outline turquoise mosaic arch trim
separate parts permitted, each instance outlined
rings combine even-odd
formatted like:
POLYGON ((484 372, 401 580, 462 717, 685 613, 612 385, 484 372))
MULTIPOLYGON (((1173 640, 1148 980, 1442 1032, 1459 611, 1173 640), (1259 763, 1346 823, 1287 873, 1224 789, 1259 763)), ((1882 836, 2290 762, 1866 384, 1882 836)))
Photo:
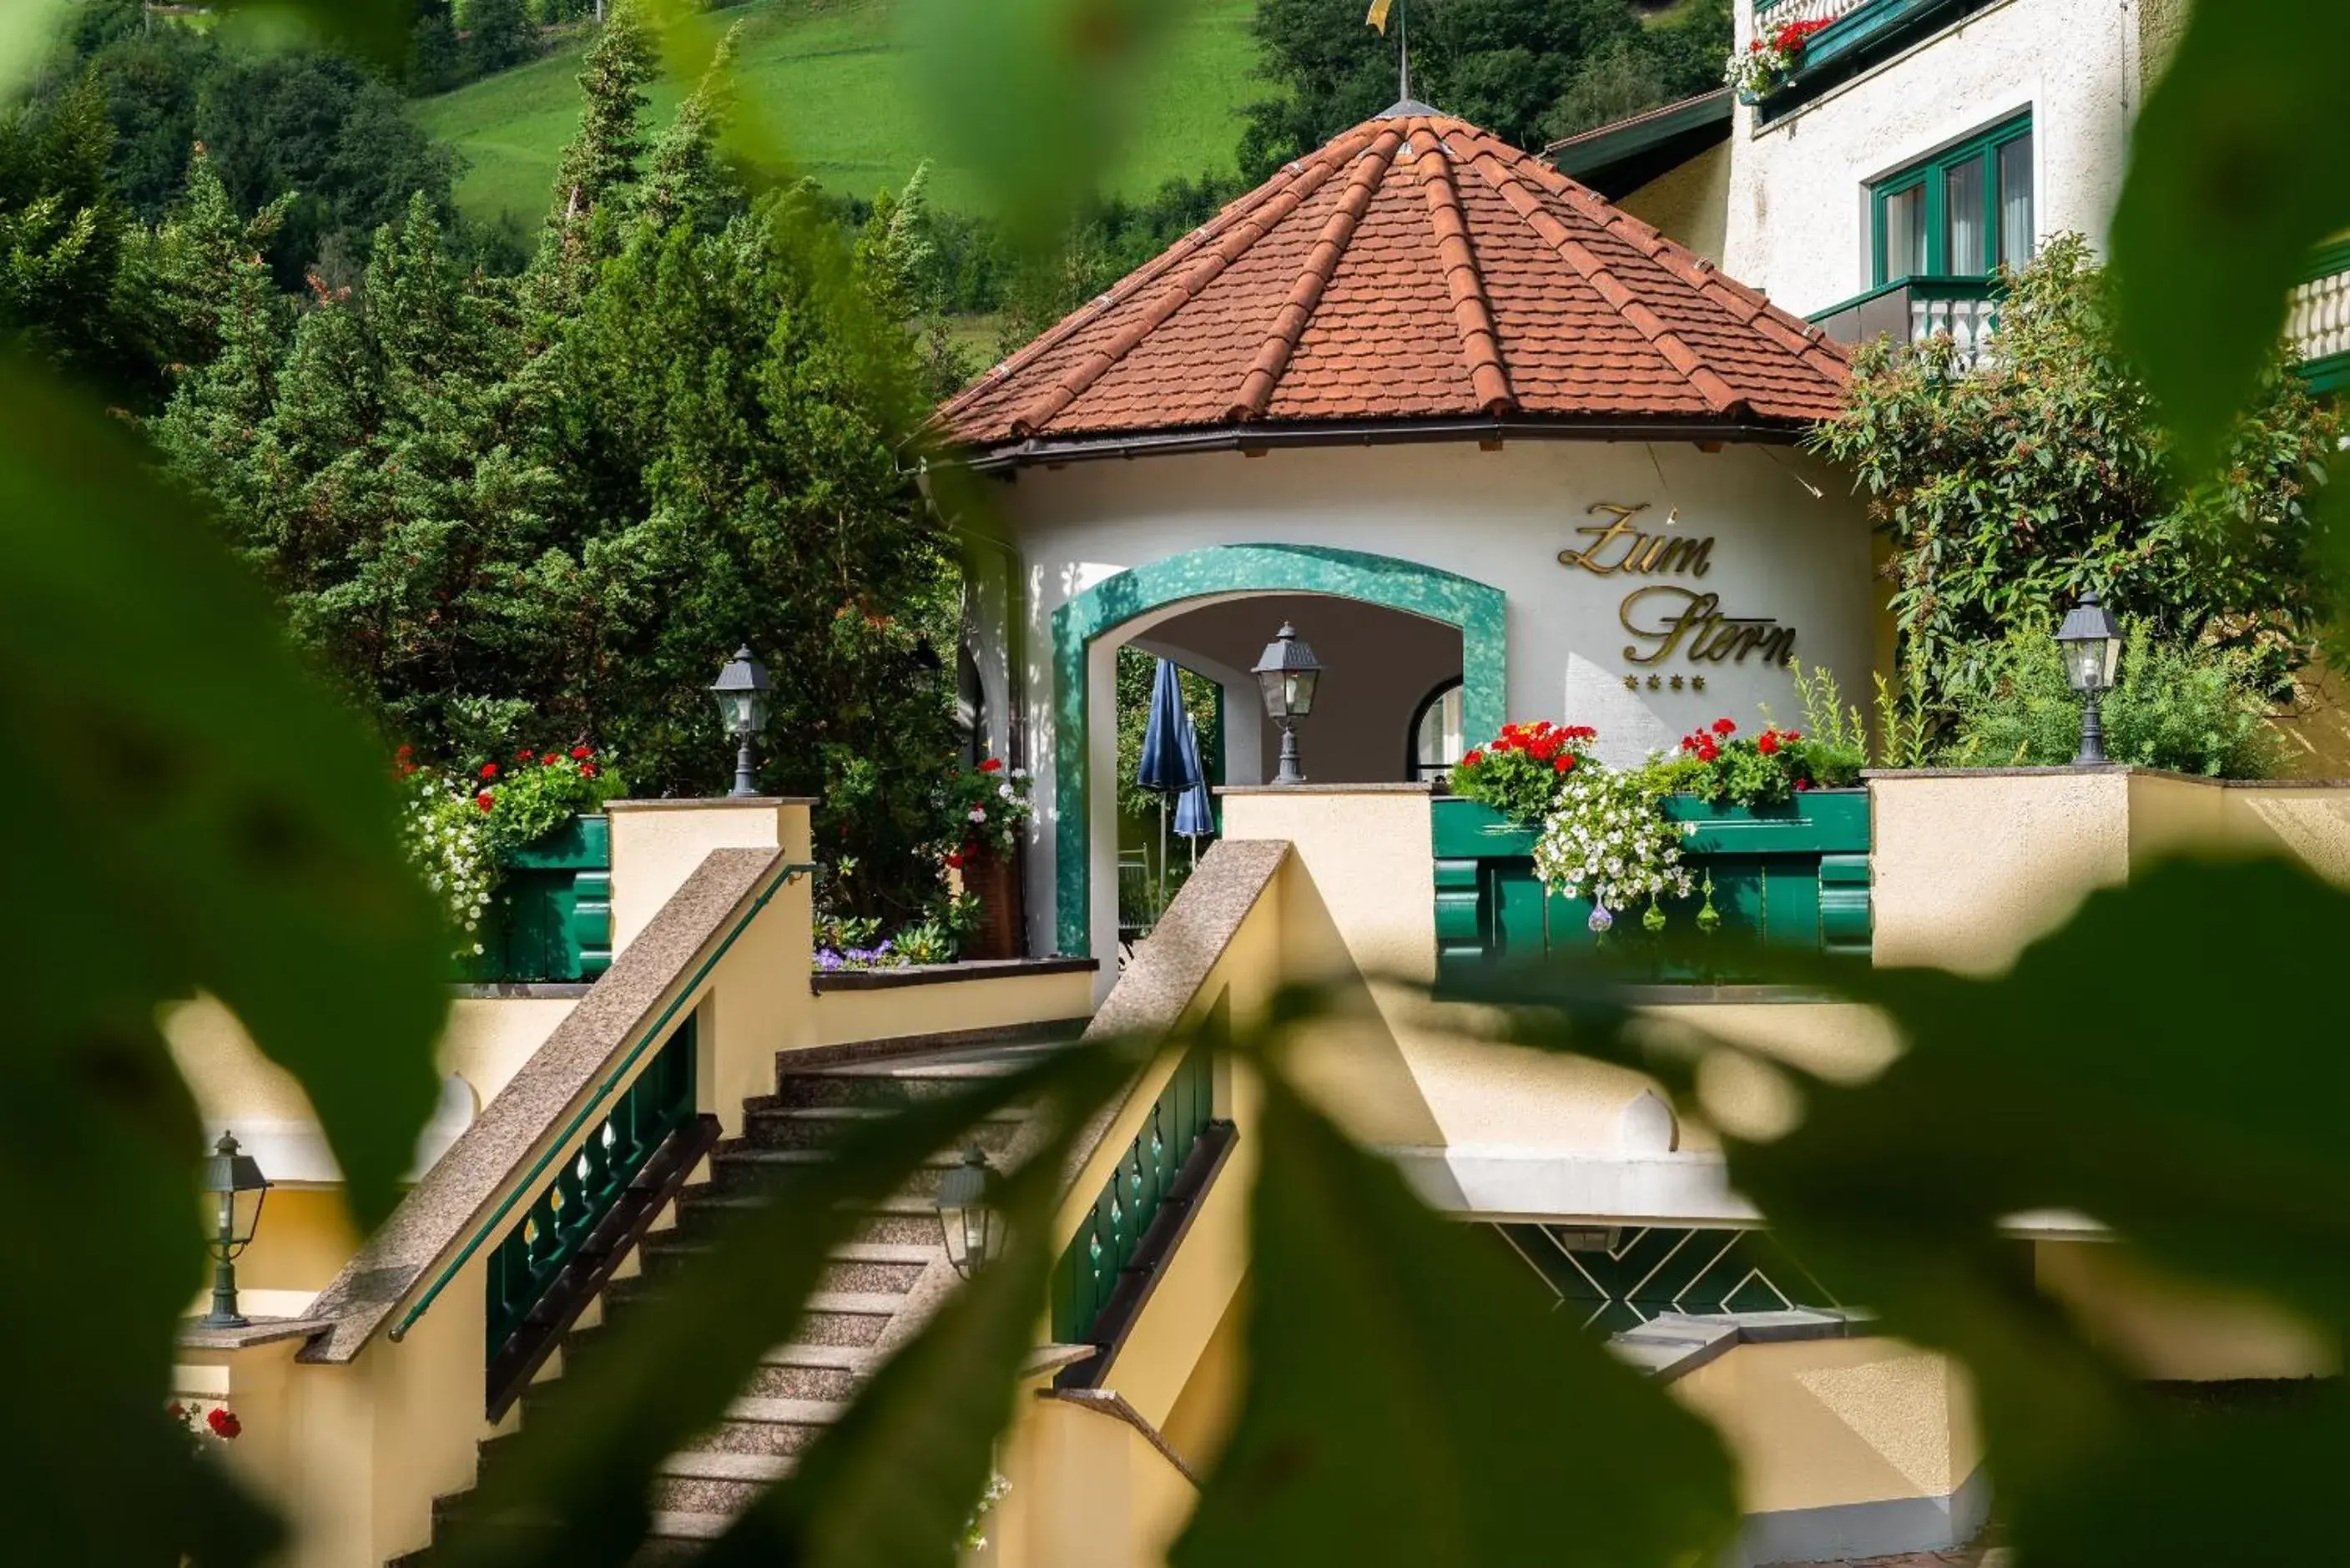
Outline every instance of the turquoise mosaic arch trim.
POLYGON ((1462 640, 1465 729, 1472 735, 1492 735, 1504 721, 1506 702, 1506 597, 1501 590, 1464 576, 1407 560, 1340 548, 1295 545, 1255 544, 1213 546, 1124 570, 1070 599, 1053 614, 1057 945, 1064 953, 1090 953, 1090 825, 1087 805, 1088 763, 1087 652, 1094 639, 1138 618, 1182 600, 1236 593, 1318 594, 1352 599, 1419 616, 1459 628, 1462 640))

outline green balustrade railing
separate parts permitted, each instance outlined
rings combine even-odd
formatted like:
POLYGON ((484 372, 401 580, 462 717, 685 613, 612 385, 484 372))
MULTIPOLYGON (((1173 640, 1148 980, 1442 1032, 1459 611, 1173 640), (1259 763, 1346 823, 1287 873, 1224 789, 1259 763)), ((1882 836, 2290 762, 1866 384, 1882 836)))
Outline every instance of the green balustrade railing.
POLYGON ((478 933, 484 951, 460 964, 460 979, 479 982, 590 981, 611 963, 611 890, 608 817, 594 815, 578 816, 513 855, 478 933))
POLYGON ((1121 1274, 1134 1261, 1142 1238, 1214 1116, 1211 1056, 1204 1045, 1194 1049, 1177 1067, 1054 1272, 1051 1295, 1053 1334, 1057 1344, 1089 1344, 1097 1322, 1119 1284, 1121 1274))
POLYGON ((606 1118, 588 1133, 577 1152, 546 1185, 488 1258, 485 1363, 494 1369, 504 1363, 536 1308, 579 1254, 642 1169, 673 1134, 696 1119, 694 1017, 689 1014, 636 1079, 618 1096, 606 1118))
MULTIPOLYGON (((1809 792, 1779 807, 1717 806, 1691 795, 1664 801, 1666 815, 1694 829, 1683 841, 1684 856, 1700 887, 1710 876, 1724 958, 1717 966, 1656 963, 1652 978, 1666 983, 1718 983, 1744 979, 1737 961, 1756 942, 1798 951, 1866 954, 1870 950, 1869 805, 1865 790, 1809 792)), ((1591 903, 1548 894, 1534 872, 1534 834, 1478 802, 1440 797, 1431 803, 1439 983, 1461 981, 1493 964, 1592 950, 1597 940, 1588 929, 1591 903)), ((1631 959, 1655 942, 1641 928, 1645 909, 1620 912, 1607 939, 1618 957, 1631 959)), ((1671 930, 1690 937, 1704 900, 1701 893, 1661 902, 1671 930)))

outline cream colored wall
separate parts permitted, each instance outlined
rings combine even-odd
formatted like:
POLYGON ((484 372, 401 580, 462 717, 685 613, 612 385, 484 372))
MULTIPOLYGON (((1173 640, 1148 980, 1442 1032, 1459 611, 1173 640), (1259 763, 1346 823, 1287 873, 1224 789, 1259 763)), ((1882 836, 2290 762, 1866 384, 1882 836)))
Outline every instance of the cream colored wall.
POLYGON ((1244 1278, 1225 1306, 1223 1316, 1208 1337, 1182 1390, 1159 1428, 1170 1445, 1190 1463, 1195 1473, 1209 1474, 1235 1425, 1244 1387, 1244 1355, 1248 1289, 1244 1278))
POLYGON ((1942 1356, 1887 1338, 1854 1338, 1742 1345, 1671 1384, 1673 1394, 1719 1428, 1741 1467, 1742 1508, 1748 1515, 1909 1499, 1948 1497, 1966 1482, 1981 1461, 1981 1446, 1971 1399, 1962 1373, 1942 1356))
POLYGON ((1870 785, 1874 843, 1872 861, 1875 961, 1883 966, 1932 966, 1974 974, 2002 971, 2029 942, 2064 924, 2089 890, 2126 880, 2130 862, 2130 779, 2123 773, 2016 774, 1978 772, 1950 775, 1901 774, 1878 777, 1870 785))
POLYGON ((470 1487, 476 1469, 476 1443, 491 1432, 483 1419, 482 1317, 485 1260, 477 1259, 403 1341, 377 1340, 350 1366, 323 1366, 296 1363, 302 1341, 291 1339, 232 1352, 182 1350, 174 1374, 174 1396, 229 1404, 244 1429, 223 1451, 233 1469, 292 1525, 292 1540, 272 1568, 369 1568, 430 1542, 432 1499, 470 1487))
POLYGON ((2043 1291, 2066 1305, 2097 1342, 2141 1377, 2189 1381, 2328 1377, 2341 1375, 2340 1349, 2323 1331, 2254 1295, 2180 1281, 2147 1265, 2128 1249, 2116 1243, 2043 1241, 2034 1244, 2036 1279, 2043 1291))
POLYGON ((492 1100, 577 1005, 574 998, 555 996, 476 997, 459 997, 452 1006, 446 1031, 435 1053, 440 1072, 463 1078, 473 1094, 476 1108, 492 1100))
POLYGON ((791 860, 810 859, 807 802, 759 797, 754 799, 615 801, 608 804, 612 860, 613 946, 616 953, 629 944, 713 848, 783 846, 791 860))
POLYGON ((839 1044, 958 1031, 1055 1022, 1086 1017, 1093 1012, 1094 974, 1086 971, 1042 974, 1021 974, 867 991, 829 991, 816 993, 811 1044, 839 1044))
POLYGON ((1617 204, 1630 214, 1652 224, 1670 239, 1720 265, 1724 257, 1732 151, 1727 140, 1702 152, 1622 198, 1617 204))
POLYGON ((1068 1402, 1024 1398, 1021 1419, 1004 1448, 1003 1468, 1014 1489, 991 1520, 996 1562, 1009 1568, 1158 1568, 1197 1501, 1197 1489, 1141 1435, 1122 1419, 1068 1402))

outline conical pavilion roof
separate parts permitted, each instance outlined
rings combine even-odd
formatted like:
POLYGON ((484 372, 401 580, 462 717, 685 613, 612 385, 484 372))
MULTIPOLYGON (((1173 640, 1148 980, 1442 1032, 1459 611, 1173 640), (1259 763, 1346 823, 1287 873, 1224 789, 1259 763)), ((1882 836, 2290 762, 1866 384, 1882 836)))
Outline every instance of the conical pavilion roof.
POLYGON ((941 408, 939 424, 959 444, 1010 456, 1159 432, 1286 430, 1310 438, 1316 428, 1470 420, 1536 427, 1789 428, 1835 413, 1848 366, 1843 352, 1815 329, 1534 157, 1459 119, 1409 102, 1343 133, 1224 209, 1216 218, 1061 322, 941 408))

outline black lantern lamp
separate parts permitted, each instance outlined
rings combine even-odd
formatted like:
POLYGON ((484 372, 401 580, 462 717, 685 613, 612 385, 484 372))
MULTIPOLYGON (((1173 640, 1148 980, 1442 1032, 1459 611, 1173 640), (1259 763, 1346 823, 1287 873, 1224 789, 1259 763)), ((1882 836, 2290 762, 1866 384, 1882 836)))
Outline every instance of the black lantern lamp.
POLYGON ((724 665, 710 690, 718 705, 723 726, 738 742, 735 781, 731 794, 734 797, 754 797, 759 794, 754 781, 754 739, 764 729, 769 714, 769 696, 774 687, 766 668, 754 657, 746 644, 724 665))
POLYGON ((206 1243, 215 1262, 212 1309, 200 1322, 204 1327, 231 1328, 248 1326, 248 1320, 238 1312, 234 1262, 254 1239, 264 1199, 270 1185, 255 1159, 242 1152, 234 1135, 224 1134, 203 1167, 199 1190, 217 1200, 216 1226, 206 1243))
POLYGON ((960 1163, 943 1175, 935 1201, 949 1261, 960 1276, 970 1280, 1002 1245, 1002 1223, 990 1201, 991 1170, 983 1151, 975 1145, 967 1149, 960 1163))
POLYGON ((2101 696, 2115 686, 2123 639, 2118 625, 2093 591, 2085 593, 2066 615, 2056 636, 2070 686, 2085 695, 2082 737, 2075 765, 2103 764, 2108 761, 2102 739, 2101 696))
POLYGON ((1284 786, 1307 782, 1300 768, 1295 727, 1312 711, 1321 669, 1308 646, 1299 639, 1295 627, 1285 622, 1252 670, 1259 679, 1267 713, 1280 728, 1282 736, 1278 772, 1273 783, 1284 786))

